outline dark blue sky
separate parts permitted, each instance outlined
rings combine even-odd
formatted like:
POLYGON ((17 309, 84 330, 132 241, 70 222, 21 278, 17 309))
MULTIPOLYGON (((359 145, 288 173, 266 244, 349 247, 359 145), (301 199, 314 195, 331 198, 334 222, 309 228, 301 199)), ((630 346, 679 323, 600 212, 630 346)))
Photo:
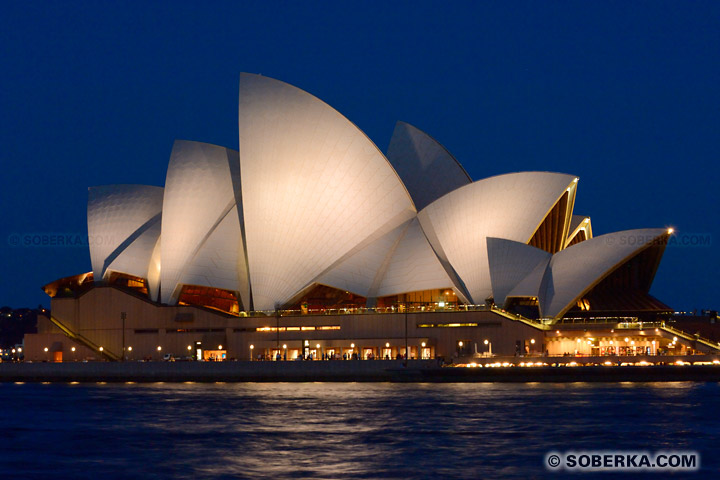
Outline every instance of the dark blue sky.
POLYGON ((718 275, 720 264, 719 198, 720 114, 720 1, 448 2, 392 1, 266 2, 48 2, 4 0, 0 6, 0 213, 0 305, 23 306, 50 305, 40 286, 54 279, 91 270, 87 247, 14 247, 10 237, 39 233, 86 235, 87 187, 112 183, 163 184, 172 141, 177 138, 202 141, 237 148, 237 82, 240 71, 259 73, 291 83, 325 100, 365 131, 385 151, 396 120, 407 121, 435 137, 455 155, 474 179, 514 171, 546 169, 580 176, 575 212, 592 216, 594 235, 625 229, 673 226, 681 235, 696 234, 712 243, 703 247, 668 246, 651 293, 677 309, 719 308, 718 275))

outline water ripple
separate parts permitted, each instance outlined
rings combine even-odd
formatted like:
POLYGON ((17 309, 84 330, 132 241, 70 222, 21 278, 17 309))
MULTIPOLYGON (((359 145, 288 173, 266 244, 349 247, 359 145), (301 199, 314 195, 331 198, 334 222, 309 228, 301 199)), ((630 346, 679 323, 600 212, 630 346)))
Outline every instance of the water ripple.
POLYGON ((390 384, 386 383, 164 384, 0 384, 0 419, 6 443, 0 453, 0 470, 29 478, 48 476, 67 478, 306 478, 310 479, 503 478, 550 478, 542 465, 543 454, 552 449, 691 449, 701 451, 703 471, 714 474, 719 470, 713 452, 720 435, 720 421, 715 414, 720 404, 720 387, 717 383, 677 383, 567 384, 390 384))

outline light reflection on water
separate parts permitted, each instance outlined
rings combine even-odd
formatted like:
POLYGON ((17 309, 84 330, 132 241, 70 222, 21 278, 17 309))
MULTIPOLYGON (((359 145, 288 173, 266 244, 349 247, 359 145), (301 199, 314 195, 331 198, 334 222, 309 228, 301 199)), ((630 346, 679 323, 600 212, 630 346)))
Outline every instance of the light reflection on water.
POLYGON ((720 432, 720 384, 705 383, 540 384, 253 383, 231 384, 0 384, 0 418, 5 442, 0 454, 0 470, 31 478, 43 476, 82 478, 355 478, 548 478, 541 461, 548 450, 609 449, 656 450, 669 448, 699 450, 704 472, 718 472, 718 462, 712 457, 720 432))

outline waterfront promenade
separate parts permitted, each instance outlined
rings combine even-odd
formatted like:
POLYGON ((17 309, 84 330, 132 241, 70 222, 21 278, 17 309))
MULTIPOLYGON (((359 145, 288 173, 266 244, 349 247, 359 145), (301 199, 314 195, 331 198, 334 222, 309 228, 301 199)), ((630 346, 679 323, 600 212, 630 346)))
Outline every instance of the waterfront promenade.
POLYGON ((498 357, 443 367, 435 360, 318 361, 258 362, 241 361, 223 362, 76 362, 54 363, 0 363, 0 382, 328 382, 571 382, 664 381, 720 381, 720 361, 714 356, 652 357, 654 365, 639 357, 584 357, 580 358, 556 357, 546 358, 498 357))

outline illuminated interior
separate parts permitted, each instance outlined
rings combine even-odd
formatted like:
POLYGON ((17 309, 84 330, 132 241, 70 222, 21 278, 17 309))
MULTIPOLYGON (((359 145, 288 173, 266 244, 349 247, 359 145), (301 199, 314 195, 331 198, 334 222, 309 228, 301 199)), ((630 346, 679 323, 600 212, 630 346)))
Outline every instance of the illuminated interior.
POLYGON ((240 307, 236 293, 228 290, 202 286, 190 285, 183 285, 178 302, 179 305, 191 305, 209 308, 234 315, 239 315, 240 307))
POLYGON ((377 306, 385 308, 395 306, 401 309, 405 306, 413 308, 448 308, 455 307, 462 303, 451 288, 445 288, 443 289, 435 289, 411 292, 407 293, 379 298, 377 306))

